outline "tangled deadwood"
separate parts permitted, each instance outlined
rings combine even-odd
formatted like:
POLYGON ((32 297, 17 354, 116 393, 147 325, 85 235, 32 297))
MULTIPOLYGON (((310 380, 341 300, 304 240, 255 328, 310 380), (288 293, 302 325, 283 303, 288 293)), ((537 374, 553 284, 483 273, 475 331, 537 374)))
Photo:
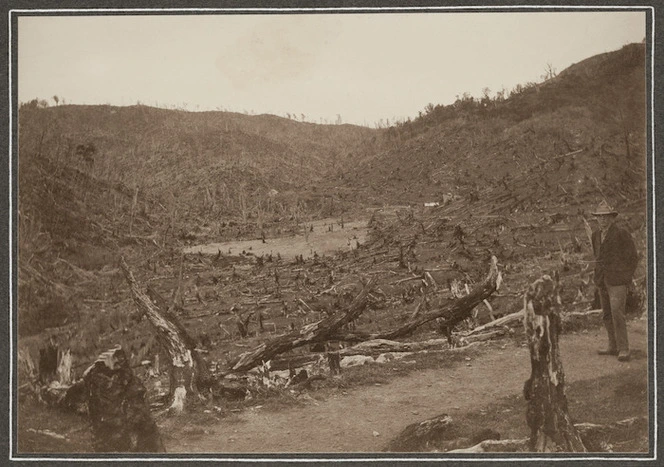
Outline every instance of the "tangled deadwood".
MULTIPOLYGON (((203 358, 196 354, 194 342, 156 291, 148 289, 149 294, 155 299, 156 305, 145 292, 144 294, 123 258, 120 263, 129 284, 134 301, 141 312, 145 314, 154 327, 159 341, 168 354, 171 361, 171 392, 172 398, 171 411, 178 413, 182 411, 188 393, 196 393, 203 387, 219 386, 220 381, 212 381, 203 358)), ((366 307, 367 299, 374 281, 370 280, 345 311, 334 314, 322 320, 281 336, 276 337, 241 355, 223 371, 218 373, 221 378, 228 374, 245 372, 286 351, 311 343, 326 341, 344 325, 356 319, 366 307)))
POLYGON ((379 339, 391 340, 409 335, 422 325, 438 319, 441 326, 451 328, 470 316, 473 309, 499 289, 502 282, 502 276, 497 267, 497 258, 492 256, 489 272, 484 280, 470 291, 470 293, 442 306, 413 317, 405 323, 397 328, 392 330, 372 334, 359 332, 338 334, 333 336, 333 340, 360 341, 379 339))
POLYGON ((336 313, 320 321, 307 325, 302 328, 272 339, 247 352, 243 353, 230 367, 230 372, 244 372, 282 353, 307 344, 332 340, 342 326, 356 319, 365 309, 368 295, 371 289, 374 279, 368 281, 361 291, 354 299, 345 312, 336 313))
POLYGON ((157 338, 169 356, 171 365, 171 411, 178 413, 182 411, 188 393, 197 393, 203 388, 217 387, 226 374, 245 372, 288 351, 304 345, 332 340, 353 340, 392 339, 409 335, 416 329, 426 323, 442 318, 447 326, 451 327, 468 317, 473 309, 500 287, 501 275, 497 267, 497 259, 492 256, 489 272, 484 281, 472 290, 469 294, 441 307, 414 317, 403 325, 394 330, 377 334, 355 333, 349 336, 340 332, 343 326, 357 319, 366 307, 374 279, 368 281, 346 309, 321 320, 267 341, 253 349, 242 354, 225 369, 218 373, 219 380, 213 381, 209 374, 203 358, 195 352, 195 343, 182 326, 166 302, 155 290, 148 288, 148 294, 143 292, 123 258, 121 261, 121 267, 130 286, 133 298, 140 311, 148 317, 156 332, 157 338))

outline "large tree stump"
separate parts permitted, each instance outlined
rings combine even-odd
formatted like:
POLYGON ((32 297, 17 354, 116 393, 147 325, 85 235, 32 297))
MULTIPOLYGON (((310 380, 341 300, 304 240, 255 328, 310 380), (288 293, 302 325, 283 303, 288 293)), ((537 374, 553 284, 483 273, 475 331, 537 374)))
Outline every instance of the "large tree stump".
POLYGON ((145 398, 146 390, 141 381, 134 376, 125 353, 120 347, 101 354, 95 363, 86 370, 83 379, 88 394, 88 412, 92 426, 94 448, 96 452, 165 452, 156 424, 152 418, 145 398))
POLYGON ((38 398, 51 405, 57 405, 61 403, 72 383, 71 375, 72 361, 72 356, 69 349, 63 351, 59 349, 55 341, 51 338, 45 347, 39 350, 39 376, 38 385, 32 387, 38 392, 38 398))
POLYGON ((524 383, 524 395, 528 403, 526 418, 531 431, 530 443, 532 451, 541 452, 548 452, 556 450, 563 450, 569 452, 587 452, 585 447, 569 416, 565 390, 565 377, 559 351, 559 337, 561 322, 559 311, 560 298, 558 294, 558 278, 557 273, 554 279, 546 275, 531 284, 524 296, 524 321, 525 333, 529 340, 531 360, 531 378, 524 383))

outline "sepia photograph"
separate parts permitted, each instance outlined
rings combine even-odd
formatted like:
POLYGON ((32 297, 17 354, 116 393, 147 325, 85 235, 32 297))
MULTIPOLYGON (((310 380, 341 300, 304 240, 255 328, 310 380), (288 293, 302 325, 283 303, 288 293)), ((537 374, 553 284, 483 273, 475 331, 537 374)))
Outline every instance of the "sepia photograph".
POLYGON ((169 8, 9 10, 10 241, 9 446, 11 460, 128 459, 146 462, 190 459, 300 461, 406 461, 564 459, 646 460, 656 458, 656 317, 654 301, 654 7, 628 6, 582 7, 169 8))

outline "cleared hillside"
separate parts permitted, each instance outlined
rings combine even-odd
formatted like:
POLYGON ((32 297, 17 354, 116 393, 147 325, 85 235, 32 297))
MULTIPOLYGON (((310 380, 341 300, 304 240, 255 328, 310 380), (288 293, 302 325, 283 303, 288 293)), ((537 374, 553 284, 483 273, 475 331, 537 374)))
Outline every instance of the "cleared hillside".
POLYGON ((19 247, 21 310, 30 314, 30 329, 61 323, 69 314, 75 313, 81 298, 102 296, 112 286, 110 276, 103 274, 103 267, 113 268, 121 250, 130 256, 148 256, 167 245, 175 248, 195 238, 239 237, 257 235, 258 229, 289 219, 297 221, 313 216, 336 215, 346 208, 330 193, 315 191, 325 174, 344 164, 350 153, 374 135, 375 130, 349 125, 319 125, 268 115, 253 116, 224 112, 189 112, 137 106, 127 107, 95 106, 45 106, 43 102, 35 101, 22 105, 19 111, 19 247), (88 287, 95 277, 96 291, 88 287))
POLYGON ((349 125, 321 125, 295 121, 269 115, 251 116, 225 112, 191 112, 153 108, 145 106, 118 107, 106 106, 64 106, 41 108, 35 103, 22 106, 20 114, 20 133, 21 163, 28 164, 35 155, 49 158, 58 164, 80 168, 97 179, 121 183, 144 194, 158 198, 163 205, 171 204, 169 197, 180 200, 200 217, 237 214, 241 209, 241 196, 261 197, 269 190, 286 191, 316 184, 328 171, 344 164, 348 154, 374 133, 370 129, 349 125))
POLYGON ((384 137, 392 145, 342 176, 347 186, 367 187, 361 196, 377 204, 420 204, 433 201, 444 202, 460 196, 461 203, 470 206, 479 201, 490 203, 494 198, 497 211, 540 208, 544 206, 566 208, 573 206, 588 207, 595 204, 603 197, 618 207, 629 205, 645 198, 646 162, 645 129, 645 53, 643 44, 631 44, 617 51, 590 58, 572 66, 543 83, 520 86, 507 97, 474 99, 468 96, 448 106, 429 106, 421 118, 389 129, 384 137), (514 203, 498 203, 498 198, 512 196, 514 203))

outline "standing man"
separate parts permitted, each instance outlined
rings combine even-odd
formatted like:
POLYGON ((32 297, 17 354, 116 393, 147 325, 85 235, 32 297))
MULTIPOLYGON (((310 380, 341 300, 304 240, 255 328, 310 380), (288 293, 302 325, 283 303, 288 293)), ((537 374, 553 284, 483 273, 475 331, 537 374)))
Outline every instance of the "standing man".
POLYGON ((633 276, 638 260, 635 244, 629 232, 616 223, 617 212, 610 207, 606 201, 601 201, 596 211, 592 213, 596 218, 599 224, 599 229, 592 233, 592 245, 596 263, 594 277, 595 284, 599 291, 600 299, 603 312, 603 321, 608 334, 608 349, 597 352, 601 355, 617 355, 619 361, 628 361, 630 357, 625 317, 625 307, 628 288, 633 276))

